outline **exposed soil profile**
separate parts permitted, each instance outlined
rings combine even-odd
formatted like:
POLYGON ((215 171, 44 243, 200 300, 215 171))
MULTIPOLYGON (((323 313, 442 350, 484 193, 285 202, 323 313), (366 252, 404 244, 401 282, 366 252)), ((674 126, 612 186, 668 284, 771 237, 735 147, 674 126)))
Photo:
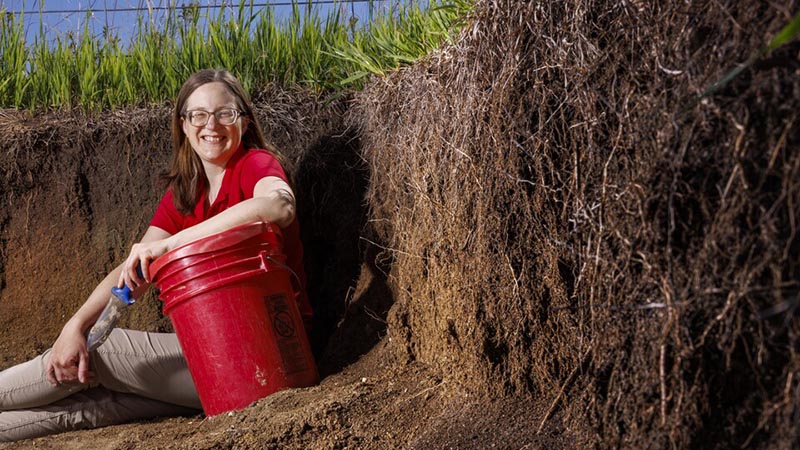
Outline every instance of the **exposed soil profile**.
MULTIPOLYGON (((732 2, 521 2, 479 1, 460 38, 429 57, 335 101, 307 92, 271 88, 254 95, 267 136, 285 153, 296 188, 311 300, 317 313, 311 339, 323 379, 318 387, 279 392, 240 411, 208 419, 201 416, 148 421, 0 445, 4 448, 194 449, 198 448, 363 449, 798 448, 799 377, 800 225, 800 44, 794 41, 764 56, 715 94, 699 100, 697 95, 755 52, 791 20, 799 2, 732 2)), ((13 111, 0 112, 0 189, 0 369, 25 360, 49 347, 61 327, 107 270, 119 261, 143 231, 162 192, 155 179, 168 160, 168 105, 89 114, 76 111, 31 114, 13 111)), ((132 310, 121 326, 153 331, 172 329, 153 291, 132 310)))

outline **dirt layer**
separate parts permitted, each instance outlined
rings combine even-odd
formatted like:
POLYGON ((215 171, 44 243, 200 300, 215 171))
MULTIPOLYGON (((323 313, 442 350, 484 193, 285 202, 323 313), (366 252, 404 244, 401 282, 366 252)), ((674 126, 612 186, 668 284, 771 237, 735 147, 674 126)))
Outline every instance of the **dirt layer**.
POLYGON ((0 444, 3 450, 35 448, 50 449, 90 448, 99 450, 138 449, 384 449, 402 448, 415 449, 512 448, 571 448, 560 433, 537 435, 534 430, 541 420, 542 406, 522 398, 490 399, 471 396, 458 386, 449 384, 423 364, 398 365, 386 355, 385 346, 379 346, 343 371, 325 378, 318 387, 283 391, 256 402, 246 409, 208 418, 201 416, 162 419, 67 433, 9 444, 0 444))

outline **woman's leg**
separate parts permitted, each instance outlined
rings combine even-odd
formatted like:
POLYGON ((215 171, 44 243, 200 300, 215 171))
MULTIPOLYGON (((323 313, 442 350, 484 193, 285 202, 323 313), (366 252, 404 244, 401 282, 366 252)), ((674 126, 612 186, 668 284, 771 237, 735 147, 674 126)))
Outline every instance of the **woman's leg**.
POLYGON ((198 410, 146 398, 137 395, 114 392, 103 387, 98 387, 85 390, 48 405, 35 408, 0 412, 0 442, 7 442, 38 437, 58 433, 124 423, 139 419, 197 414, 198 410))
POLYGON ((63 384, 59 386, 54 386, 47 380, 45 368, 50 355, 49 349, 42 354, 29 361, 12 367, 0 372, 0 411, 15 409, 29 408, 47 405, 80 391, 84 390, 89 386, 78 384, 63 384))
POLYGON ((114 329, 105 343, 90 355, 90 367, 95 373, 95 379, 89 384, 64 384, 60 386, 52 386, 46 378, 45 367, 49 358, 50 350, 29 361, 0 372, 0 411, 44 406, 91 387, 99 385, 115 391, 136 394, 153 399, 197 409, 202 407, 176 335, 171 333, 150 333, 132 330, 114 329))
POLYGON ((150 333, 131 330, 115 329, 110 335, 107 341, 92 354, 91 366, 95 373, 95 382, 102 386, 115 391, 135 394, 152 399, 196 409, 201 409, 201 404, 176 335, 171 333, 150 333))
POLYGON ((66 384, 53 387, 47 380, 45 371, 49 350, 30 361, 0 372, 0 441, 34 436, 115 423, 121 423, 146 417, 164 416, 184 414, 188 411, 199 412, 201 405, 176 336, 172 334, 115 329, 104 344, 90 356, 90 366, 96 375, 91 384, 66 384), (118 398, 114 402, 108 398, 118 398), (90 389, 99 386, 103 389, 90 389))

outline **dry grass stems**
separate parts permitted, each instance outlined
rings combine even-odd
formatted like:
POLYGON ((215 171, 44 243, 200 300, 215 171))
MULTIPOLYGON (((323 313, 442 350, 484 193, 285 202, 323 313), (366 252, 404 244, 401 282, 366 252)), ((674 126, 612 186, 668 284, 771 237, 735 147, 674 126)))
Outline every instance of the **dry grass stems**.
POLYGON ((757 444, 761 448, 790 448, 797 445, 796 418, 800 393, 795 374, 800 364, 796 310, 800 297, 800 240, 797 233, 800 188, 798 43, 788 45, 746 71, 722 91, 684 112, 682 107, 791 20, 797 1, 778 6, 761 2, 538 2, 482 1, 458 43, 386 79, 376 79, 356 98, 350 121, 359 127, 372 178, 369 189, 370 223, 393 264, 390 279, 397 300, 389 319, 389 337, 402 358, 429 362, 476 391, 496 395, 552 396, 551 411, 561 409, 563 425, 578 434, 581 449, 590 443, 599 448, 732 448, 757 444))

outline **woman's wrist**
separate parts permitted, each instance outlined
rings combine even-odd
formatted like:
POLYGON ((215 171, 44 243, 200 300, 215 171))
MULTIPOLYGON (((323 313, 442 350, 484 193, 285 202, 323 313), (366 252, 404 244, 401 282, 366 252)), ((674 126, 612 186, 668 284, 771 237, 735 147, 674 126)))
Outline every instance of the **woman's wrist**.
POLYGON ((181 239, 180 237, 183 232, 181 231, 173 235, 172 235, 165 239, 166 246, 165 247, 165 253, 169 252, 175 249, 181 245, 181 239))
POLYGON ((66 334, 75 333, 81 334, 85 332, 90 326, 84 323, 86 322, 80 318, 76 314, 66 322, 62 329, 62 334, 66 334))

